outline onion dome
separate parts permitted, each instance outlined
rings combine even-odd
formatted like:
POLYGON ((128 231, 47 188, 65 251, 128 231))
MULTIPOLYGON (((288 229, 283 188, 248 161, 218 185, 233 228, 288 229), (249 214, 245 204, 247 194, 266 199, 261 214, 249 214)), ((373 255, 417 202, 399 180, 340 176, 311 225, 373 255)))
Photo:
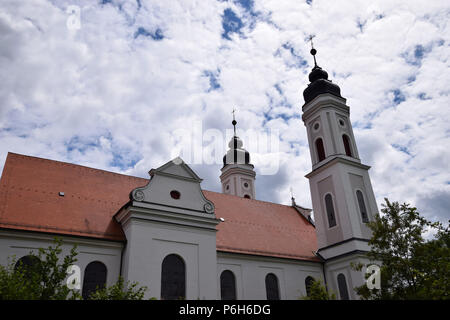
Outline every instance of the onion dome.
POLYGON ((315 65, 309 75, 309 79, 310 83, 306 89, 303 92, 305 103, 307 103, 311 101, 317 96, 324 93, 329 93, 339 97, 341 97, 340 92, 340 87, 328 80, 328 73, 316 64, 315 54, 317 53, 316 49, 312 48, 310 52, 313 56, 315 65))
POLYGON ((229 148, 230 148, 224 156, 223 161, 224 167, 228 164, 245 164, 250 165, 250 155, 248 151, 243 148, 243 143, 241 139, 236 135, 236 126, 237 122, 234 118, 234 110, 233 112, 233 119, 232 123, 234 127, 234 135, 228 144, 229 148))
POLYGON ((250 164, 250 155, 248 151, 243 148, 242 149, 243 144, 242 140, 238 137, 237 136, 233 136, 228 145, 230 149, 228 150, 226 154, 223 158, 223 162, 224 166, 228 164, 250 164))

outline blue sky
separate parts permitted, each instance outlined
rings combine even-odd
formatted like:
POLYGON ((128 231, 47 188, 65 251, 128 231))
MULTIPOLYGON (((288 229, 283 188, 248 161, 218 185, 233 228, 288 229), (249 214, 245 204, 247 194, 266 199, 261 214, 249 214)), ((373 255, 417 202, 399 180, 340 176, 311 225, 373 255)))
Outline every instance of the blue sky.
MULTIPOLYGON (((301 120, 302 92, 308 82, 307 76, 312 66, 308 36, 313 33, 318 62, 338 85, 350 108, 354 132, 362 162, 372 166, 370 173, 378 205, 385 198, 412 203, 431 219, 448 220, 450 203, 450 148, 449 73, 450 5, 445 1, 343 1, 295 0, 187 1, 104 1, 18 1, 7 0, 0 3, 0 69, 0 167, 4 162, 8 151, 74 163, 147 178, 148 171, 170 160, 177 143, 172 134, 179 128, 192 129, 192 123, 201 122, 204 129, 226 130, 231 128, 231 109, 237 107, 238 128, 264 133, 271 129, 279 131, 280 167, 277 175, 257 175, 257 199, 288 204, 291 186, 299 205, 311 206, 308 181, 304 176, 312 169, 305 128, 301 120), (66 9, 71 5, 80 7, 80 30, 68 30, 66 9)), ((220 165, 193 165, 193 169, 204 179, 202 187, 209 190, 220 191, 220 165)), ((262 155, 251 154, 258 174, 262 155)))

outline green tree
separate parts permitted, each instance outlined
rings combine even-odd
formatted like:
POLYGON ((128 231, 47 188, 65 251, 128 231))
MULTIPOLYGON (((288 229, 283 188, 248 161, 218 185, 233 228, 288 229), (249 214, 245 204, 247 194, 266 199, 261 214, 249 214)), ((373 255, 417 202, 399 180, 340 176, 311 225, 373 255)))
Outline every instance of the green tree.
POLYGON ((9 258, 6 266, 0 265, 0 300, 49 300, 74 299, 79 298, 79 292, 73 289, 69 289, 64 281, 68 275, 67 268, 76 262, 76 245, 72 248, 69 254, 60 260, 62 240, 55 239, 55 246, 49 246, 47 249, 39 248, 37 254, 31 251, 27 257, 29 264, 24 264, 21 260, 17 261, 15 257, 9 258))
POLYGON ((322 283, 321 280, 315 280, 313 281, 312 281, 309 287, 309 295, 301 297, 302 300, 335 300, 336 298, 335 294, 333 293, 330 294, 322 283))
MULTIPOLYGON (((369 243, 371 250, 368 254, 368 258, 375 263, 380 265, 381 277, 381 288, 369 290, 366 285, 354 289, 364 299, 450 299, 450 245, 449 226, 445 227, 439 222, 431 222, 420 215, 416 208, 405 203, 391 202, 386 198, 381 210, 383 215, 377 215, 374 220, 368 224, 373 234, 369 243), (426 241, 424 235, 426 231, 435 231, 434 239, 426 241)), ((356 269, 361 270, 363 266, 359 264, 356 269)))
MULTIPOLYGON (((27 257, 27 263, 22 263, 22 260, 17 260, 14 256, 8 258, 8 262, 6 266, 0 265, 0 300, 53 300, 82 299, 79 290, 75 289, 69 289, 65 280, 69 275, 67 272, 68 267, 75 264, 77 253, 75 244, 67 256, 61 258, 62 248, 62 240, 55 238, 54 244, 45 249, 39 248, 37 253, 31 251, 27 257)), ((91 295, 90 299, 99 300, 139 300, 143 299, 147 287, 139 287, 137 282, 124 284, 124 280, 120 277, 117 283, 107 288, 98 289, 91 295)))
POLYGON ((89 296, 88 300, 142 300, 147 289, 147 287, 139 287, 137 282, 130 283, 129 281, 125 284, 123 279, 120 275, 118 281, 113 285, 109 287, 105 288, 98 289, 89 296))

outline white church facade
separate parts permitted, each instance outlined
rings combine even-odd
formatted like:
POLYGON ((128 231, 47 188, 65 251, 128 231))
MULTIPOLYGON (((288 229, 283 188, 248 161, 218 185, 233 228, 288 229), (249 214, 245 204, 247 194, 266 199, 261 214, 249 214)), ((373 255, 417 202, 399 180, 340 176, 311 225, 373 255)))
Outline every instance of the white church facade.
POLYGON ((365 254, 369 249, 370 230, 366 225, 378 211, 368 172, 369 166, 361 164, 345 98, 341 97, 339 87, 328 80, 328 74, 315 64, 309 76, 310 83, 304 92, 303 119, 307 131, 313 170, 305 175, 309 180, 315 221, 310 218, 311 210, 295 204, 285 205, 256 200, 255 180, 256 174, 241 140, 236 135, 231 139, 220 177, 222 193, 201 190, 201 179, 180 157, 149 171, 150 179, 138 178, 67 163, 12 153, 8 153, 0 182, 0 264, 6 264, 12 254, 26 262, 28 251, 51 245, 55 235, 63 240, 64 253, 68 254, 74 243, 78 246, 77 264, 81 270, 81 291, 86 297, 96 285, 113 285, 121 275, 126 281, 137 281, 140 286, 147 286, 146 298, 169 299, 297 299, 308 294, 308 285, 312 279, 320 279, 340 299, 359 299, 352 288, 364 284, 364 274, 351 268, 350 263, 367 262, 365 254))

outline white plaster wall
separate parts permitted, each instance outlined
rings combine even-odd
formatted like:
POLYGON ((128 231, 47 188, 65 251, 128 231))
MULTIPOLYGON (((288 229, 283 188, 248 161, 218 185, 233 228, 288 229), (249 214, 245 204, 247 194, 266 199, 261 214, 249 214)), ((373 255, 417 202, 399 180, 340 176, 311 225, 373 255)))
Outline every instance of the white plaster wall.
POLYGON ((338 288, 337 279, 338 274, 343 273, 345 276, 350 299, 352 300, 359 299, 359 298, 354 289, 355 287, 359 287, 365 283, 365 267, 363 270, 359 271, 354 270, 350 265, 352 262, 356 264, 361 263, 365 265, 370 261, 367 258, 360 254, 355 254, 332 260, 328 261, 325 265, 325 271, 328 285, 328 289, 335 293, 337 299, 341 299, 338 288))
MULTIPOLYGON (((231 270, 236 278, 237 299, 266 299, 265 277, 269 273, 274 273, 278 279, 281 299, 295 300, 306 294, 305 280, 308 275, 323 281, 322 263, 220 252, 216 252, 215 232, 195 228, 131 219, 124 228, 128 239, 128 244, 124 251, 122 270, 125 280, 138 281, 140 286, 148 286, 146 298, 155 297, 160 299, 161 281, 161 267, 163 259, 169 254, 178 254, 184 260, 186 267, 186 299, 220 299, 220 273, 225 270, 231 270)), ((81 284, 84 278, 84 270, 88 263, 95 261, 102 261, 107 266, 107 286, 111 285, 118 281, 122 243, 73 237, 61 236, 63 240, 63 256, 69 253, 73 245, 78 244, 78 263, 81 269, 81 284)), ((44 234, 15 231, 0 231, 0 264, 6 264, 8 256, 15 255, 19 258, 40 247, 47 247, 52 244, 53 236, 44 234)))
POLYGON ((229 164, 221 169, 222 173, 220 177, 222 186, 222 191, 223 193, 235 195, 240 197, 244 197, 246 195, 250 195, 251 199, 255 199, 256 195, 255 184, 255 171, 251 165, 239 164, 229 164), (244 182, 248 182, 248 188, 244 187, 244 182), (229 190, 226 190, 226 186, 229 186, 229 190))
MULTIPOLYGON (((97 261, 104 263, 107 269, 107 286, 114 284, 118 280, 120 269, 120 263, 123 244, 119 242, 91 239, 78 237, 62 236, 57 237, 63 240, 61 257, 62 259, 69 254, 74 244, 77 244, 78 260, 75 264, 79 266, 81 270, 81 287, 84 279, 84 271, 86 267, 90 262, 97 261)), ((42 233, 14 231, 0 230, 0 264, 5 265, 8 263, 8 257, 15 255, 17 259, 27 255, 32 251, 37 253, 39 248, 46 248, 50 246, 54 246, 54 236, 42 233)))
POLYGON ((236 282, 237 300, 241 300, 245 299, 266 300, 265 278, 268 273, 272 273, 276 275, 278 279, 280 295, 280 299, 285 300, 296 300, 306 295, 305 281, 306 277, 311 276, 314 278, 323 280, 322 264, 317 262, 299 261, 293 260, 238 254, 222 252, 217 252, 217 296, 220 300, 220 275, 225 270, 229 270, 233 272, 235 276, 236 282))
POLYGON ((373 220, 374 216, 378 211, 369 176, 368 170, 356 164, 343 163, 339 162, 331 166, 315 172, 309 179, 312 202, 315 214, 315 221, 319 248, 325 247, 335 243, 353 237, 370 239, 371 233, 366 224, 362 222, 356 195, 357 188, 362 189, 365 196, 366 207, 368 211, 369 220, 373 220), (331 176, 333 180, 333 186, 329 190, 333 195, 333 201, 337 217, 338 226, 329 229, 325 210, 324 199, 325 194, 319 190, 319 184, 331 176), (361 188, 352 185, 349 174, 360 176, 363 182, 363 187, 361 188), (340 229, 341 238, 331 237, 331 232, 336 229, 340 229))
POLYGON ((127 280, 138 281, 140 285, 149 287, 145 298, 155 297, 160 299, 161 289, 161 275, 162 263, 165 257, 170 254, 177 254, 184 260, 186 269, 186 299, 217 299, 216 274, 216 244, 215 231, 153 221, 139 220, 131 218, 125 228, 129 246, 127 247, 123 264, 123 273, 127 280))

